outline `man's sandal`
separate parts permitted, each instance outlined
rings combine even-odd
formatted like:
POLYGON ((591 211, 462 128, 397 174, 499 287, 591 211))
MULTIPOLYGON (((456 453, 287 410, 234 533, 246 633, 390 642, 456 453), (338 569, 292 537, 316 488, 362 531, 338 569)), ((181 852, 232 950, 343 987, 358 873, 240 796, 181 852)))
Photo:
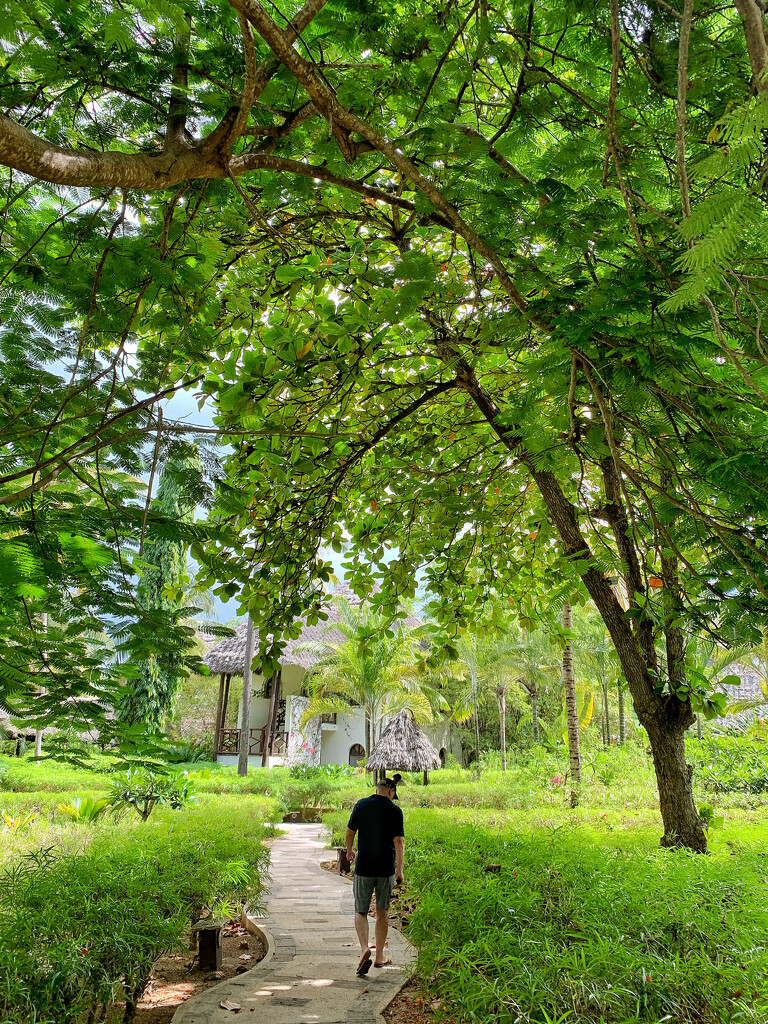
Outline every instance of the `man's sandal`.
POLYGON ((358 966, 355 974, 359 977, 363 977, 367 974, 373 962, 370 956, 362 960, 358 966))
POLYGON ((387 966, 392 965, 392 959, 388 959, 381 963, 375 963, 372 965, 376 968, 381 968, 387 966))

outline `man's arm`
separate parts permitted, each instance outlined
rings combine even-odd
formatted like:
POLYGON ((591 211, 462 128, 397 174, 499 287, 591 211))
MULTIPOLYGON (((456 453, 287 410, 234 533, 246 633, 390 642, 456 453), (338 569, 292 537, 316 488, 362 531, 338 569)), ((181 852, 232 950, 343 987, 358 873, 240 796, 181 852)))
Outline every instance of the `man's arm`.
POLYGON ((354 838, 355 840, 356 831, 348 827, 347 826, 346 835, 346 851, 347 857, 351 864, 355 857, 355 852, 353 848, 354 838))
POLYGON ((404 856, 404 837, 400 836, 394 838, 396 861, 396 882, 402 884, 404 880, 403 870, 404 856))

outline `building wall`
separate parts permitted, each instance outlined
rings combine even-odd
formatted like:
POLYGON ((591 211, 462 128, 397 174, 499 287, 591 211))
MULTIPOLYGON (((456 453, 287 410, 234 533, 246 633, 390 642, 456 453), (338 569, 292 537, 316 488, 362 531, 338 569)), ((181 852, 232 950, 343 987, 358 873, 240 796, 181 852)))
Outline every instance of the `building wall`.
MULTIPOLYGON (((363 710, 359 709, 348 714, 338 714, 336 727, 323 724, 320 731, 319 761, 316 746, 317 729, 307 729, 311 739, 312 755, 301 753, 301 738, 296 735, 290 743, 291 763, 324 764, 349 764, 350 747, 357 744, 364 748, 366 755, 370 752, 365 748, 365 723, 363 710)), ((294 708, 293 697, 300 698, 305 670, 299 666, 289 665, 282 669, 281 697, 286 700, 286 731, 298 733, 297 725, 301 712, 301 700, 297 700, 294 708)), ((452 754, 461 764, 461 745, 448 722, 443 722, 427 727, 423 730, 437 750, 452 754)), ((266 725, 269 711, 269 698, 254 695, 261 693, 264 687, 264 678, 254 673, 250 713, 250 729, 260 729, 266 725)), ((237 764, 237 757, 232 755, 220 755, 218 761, 222 764, 237 764)), ((238 724, 242 723, 242 699, 238 708, 238 724)), ((261 765, 261 758, 250 757, 249 763, 261 765)), ((270 766, 282 763, 282 758, 270 759, 270 766)), ((383 728, 388 723, 385 718, 383 728)))
POLYGON ((338 714, 336 727, 325 725, 322 728, 321 755, 321 764, 349 764, 349 751, 354 744, 358 744, 365 749, 365 724, 363 710, 350 714, 338 714))

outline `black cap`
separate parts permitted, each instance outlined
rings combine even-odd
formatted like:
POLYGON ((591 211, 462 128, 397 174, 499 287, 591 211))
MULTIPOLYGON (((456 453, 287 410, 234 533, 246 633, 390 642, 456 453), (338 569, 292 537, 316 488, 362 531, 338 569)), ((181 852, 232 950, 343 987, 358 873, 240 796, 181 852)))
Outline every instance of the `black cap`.
POLYGON ((401 777, 396 775, 396 780, 391 778, 385 778, 378 783, 378 786, 390 789, 395 791, 393 798, 392 796, 393 801, 398 799, 396 790, 397 788, 397 783, 401 777))

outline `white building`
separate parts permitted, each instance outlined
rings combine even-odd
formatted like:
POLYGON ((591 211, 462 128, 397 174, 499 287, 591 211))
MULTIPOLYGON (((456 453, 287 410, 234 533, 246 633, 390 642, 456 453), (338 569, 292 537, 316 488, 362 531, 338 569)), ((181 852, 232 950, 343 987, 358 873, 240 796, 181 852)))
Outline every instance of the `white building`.
MULTIPOLYGON (((333 623, 340 620, 339 610, 330 602, 326 605, 327 621, 312 625, 305 624, 298 638, 288 641, 281 660, 280 670, 275 676, 266 678, 254 672, 248 732, 249 764, 272 766, 288 761, 292 764, 355 764, 370 753, 365 748, 365 723, 363 709, 313 718, 301 729, 299 724, 309 701, 304 691, 306 673, 320 660, 315 653, 296 649, 308 641, 333 643, 344 639, 341 633, 332 630, 333 623)), ((231 676, 243 676, 247 625, 244 621, 238 628, 235 636, 224 639, 209 651, 204 660, 212 672, 220 674, 220 688, 215 731, 215 758, 221 764, 236 764, 243 739, 242 699, 236 711, 228 706, 231 676)), ((422 728, 445 762, 448 753, 461 760, 460 745, 447 721, 439 721, 422 728)), ((353 606, 361 602, 346 585, 340 585, 331 597, 344 597, 353 606)), ((406 621, 411 627, 419 622, 410 615, 406 621)))

